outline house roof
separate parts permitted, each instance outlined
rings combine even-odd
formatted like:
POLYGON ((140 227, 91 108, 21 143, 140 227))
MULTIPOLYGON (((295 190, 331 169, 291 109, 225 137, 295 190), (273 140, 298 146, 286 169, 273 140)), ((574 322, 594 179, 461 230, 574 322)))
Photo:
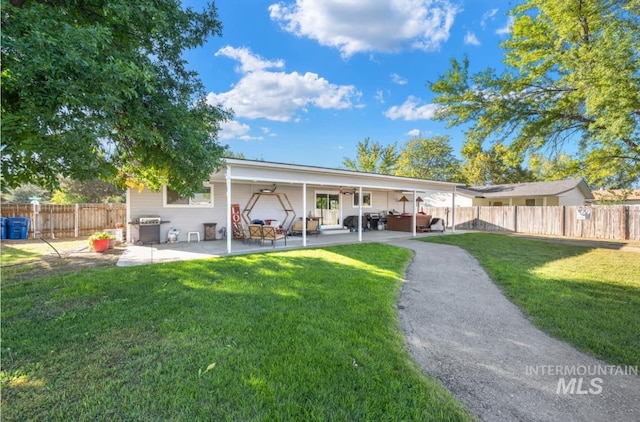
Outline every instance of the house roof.
POLYGON ((593 194, 583 179, 564 179, 566 180, 539 182, 534 182, 481 186, 475 186, 462 188, 458 188, 456 192, 469 196, 479 198, 494 198, 517 197, 543 197, 558 196, 577 188, 580 190, 586 199, 594 199, 593 194))
POLYGON ((435 181, 422 179, 338 169, 292 164, 231 158, 225 158, 226 167, 217 172, 211 173, 210 180, 224 180, 228 177, 235 181, 251 183, 264 182, 287 184, 300 184, 305 183, 315 186, 355 187, 387 189, 401 191, 454 191, 458 185, 456 183, 435 181))

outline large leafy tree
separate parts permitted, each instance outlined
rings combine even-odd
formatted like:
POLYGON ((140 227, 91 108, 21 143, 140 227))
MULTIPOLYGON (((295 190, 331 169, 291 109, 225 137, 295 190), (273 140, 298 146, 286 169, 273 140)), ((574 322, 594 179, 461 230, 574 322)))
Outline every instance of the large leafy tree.
POLYGON ((502 44, 506 54, 504 72, 498 73, 492 68, 470 75, 468 58, 453 61, 449 71, 430 86, 440 107, 436 116, 452 125, 468 125, 468 143, 481 144, 486 141, 501 142, 522 156, 531 153, 546 153, 550 156, 560 151, 577 151, 574 158, 581 163, 583 173, 589 175, 591 184, 601 183, 626 185, 640 181, 640 0, 528 0, 511 10, 514 20, 511 37, 502 44))
POLYGON ((529 159, 528 163, 528 167, 538 181, 547 181, 560 180, 570 178, 577 178, 584 177, 581 168, 581 162, 572 158, 567 154, 561 153, 551 159, 541 154, 532 154, 529 159))
POLYGON ((384 146, 378 142, 371 142, 369 138, 366 138, 357 144, 357 159, 343 158, 343 166, 349 170, 382 174, 393 174, 397 163, 398 156, 397 147, 397 143, 384 146))
POLYGON ((185 50, 199 46, 210 36, 222 34, 215 6, 209 3, 202 12, 183 8, 178 0, 69 0, 2 0, 2 176, 4 185, 15 186, 30 181, 53 189, 61 176, 87 181, 95 177, 130 185, 146 184, 155 190, 165 183, 184 193, 191 193, 218 165, 225 148, 216 141, 220 123, 230 116, 222 107, 207 105, 204 88, 197 74, 188 69, 182 55, 185 50))
POLYGON ((467 184, 476 186, 513 183, 529 182, 536 179, 535 173, 525 168, 523 164, 524 159, 501 143, 493 144, 488 150, 484 150, 480 144, 467 142, 462 149, 462 154, 464 159, 459 172, 459 179, 467 184))
POLYGON ((123 202, 125 192, 117 188, 111 183, 97 179, 85 181, 79 181, 67 178, 61 181, 59 189, 55 191, 51 199, 51 203, 58 204, 83 203, 96 203, 119 202, 123 202))
POLYGON ((431 138, 414 138, 406 142, 399 155, 396 175, 433 180, 444 181, 460 181, 458 174, 460 163, 458 159, 454 156, 449 136, 435 136, 431 138))
POLYGON ((45 203, 49 201, 51 197, 51 193, 41 186, 29 183, 16 187, 7 189, 7 194, 5 198, 8 202, 15 203, 29 203, 33 200, 30 198, 40 198, 39 201, 45 203))

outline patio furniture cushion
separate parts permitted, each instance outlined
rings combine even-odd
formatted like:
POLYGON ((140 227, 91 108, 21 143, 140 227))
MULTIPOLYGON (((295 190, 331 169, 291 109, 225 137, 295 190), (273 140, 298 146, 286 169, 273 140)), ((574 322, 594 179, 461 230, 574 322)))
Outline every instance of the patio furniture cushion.
POLYGON ((258 241, 262 244, 263 237, 262 230, 263 226, 259 224, 249 224, 248 229, 249 227, 249 234, 248 239, 251 240, 258 241))
POLYGON ((286 247, 286 235, 283 233, 278 233, 275 227, 271 226, 262 226, 262 241, 266 240, 270 241, 275 248, 275 242, 278 240, 284 240, 285 245, 286 247))

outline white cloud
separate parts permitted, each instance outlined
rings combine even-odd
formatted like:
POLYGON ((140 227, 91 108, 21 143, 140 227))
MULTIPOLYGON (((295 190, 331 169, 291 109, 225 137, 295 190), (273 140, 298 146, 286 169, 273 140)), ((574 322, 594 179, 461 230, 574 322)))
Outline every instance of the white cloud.
POLYGON ((481 44, 480 42, 474 33, 468 30, 464 38, 464 43, 465 45, 469 45, 480 46, 481 44))
POLYGON ((513 24, 514 24, 514 20, 513 16, 509 16, 509 17, 504 27, 500 28, 496 30, 496 34, 501 35, 507 35, 511 33, 513 24))
POLYGON ((284 67, 284 63, 280 60, 274 61, 265 60, 245 48, 235 48, 228 46, 217 51, 216 56, 225 56, 239 61, 240 63, 236 70, 241 74, 241 78, 230 91, 219 93, 209 93, 207 99, 210 104, 220 104, 233 109, 235 118, 264 118, 276 121, 285 121, 296 120, 295 115, 298 111, 307 111, 310 106, 325 109, 345 109, 353 107, 353 101, 358 101, 360 94, 353 85, 335 85, 315 73, 307 72, 303 74, 296 72, 272 71, 284 67))
POLYGON ((269 127, 262 126, 261 128, 260 128, 263 133, 264 134, 270 137, 275 137, 276 135, 277 134, 273 133, 269 127))
POLYGON ((437 107, 437 105, 431 104, 419 105, 419 99, 411 95, 402 105, 390 107, 383 115, 392 120, 402 119, 406 121, 421 120, 431 119, 432 118, 437 107))
POLYGON ((488 21, 493 21, 499 9, 495 8, 488 11, 483 14, 481 21, 481 26, 484 30, 488 21))
POLYGON ((413 129, 409 131, 408 130, 407 135, 408 135, 415 138, 420 136, 421 132, 419 129, 413 129))
POLYGON ((384 98, 384 94, 382 90, 377 90, 375 96, 376 101, 381 104, 384 104, 385 102, 384 98))
POLYGON ((280 23, 282 28, 300 37, 305 37, 315 40, 322 45, 337 48, 346 59, 356 53, 371 52, 397 52, 407 47, 427 51, 437 51, 442 43, 448 39, 450 30, 456 15, 461 9, 448 0, 295 0, 294 4, 282 2, 268 6, 271 19, 280 23))
POLYGON ((221 140, 235 139, 250 140, 259 139, 263 138, 260 136, 250 136, 249 133, 251 129, 247 124, 241 123, 235 120, 225 122, 221 125, 221 129, 218 133, 221 140))
POLYGON ((407 79, 402 77, 396 73, 392 73, 391 76, 392 82, 397 84, 400 85, 405 85, 408 83, 407 79))
POLYGON ((235 70, 240 73, 248 73, 256 71, 261 71, 272 68, 284 68, 284 63, 282 60, 270 61, 264 59, 259 56, 254 54, 247 48, 236 48, 229 46, 225 46, 216 52, 214 56, 225 56, 229 58, 237 60, 241 65, 235 70))

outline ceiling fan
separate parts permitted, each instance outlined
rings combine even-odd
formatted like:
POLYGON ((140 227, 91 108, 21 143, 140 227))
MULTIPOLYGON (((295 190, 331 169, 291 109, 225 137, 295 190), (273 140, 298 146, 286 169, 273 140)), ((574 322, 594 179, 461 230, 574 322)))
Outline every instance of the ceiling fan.
POLYGON ((355 188, 348 190, 343 189, 343 187, 340 187, 339 189, 339 193, 345 195, 353 195, 356 193, 356 189, 355 188))

